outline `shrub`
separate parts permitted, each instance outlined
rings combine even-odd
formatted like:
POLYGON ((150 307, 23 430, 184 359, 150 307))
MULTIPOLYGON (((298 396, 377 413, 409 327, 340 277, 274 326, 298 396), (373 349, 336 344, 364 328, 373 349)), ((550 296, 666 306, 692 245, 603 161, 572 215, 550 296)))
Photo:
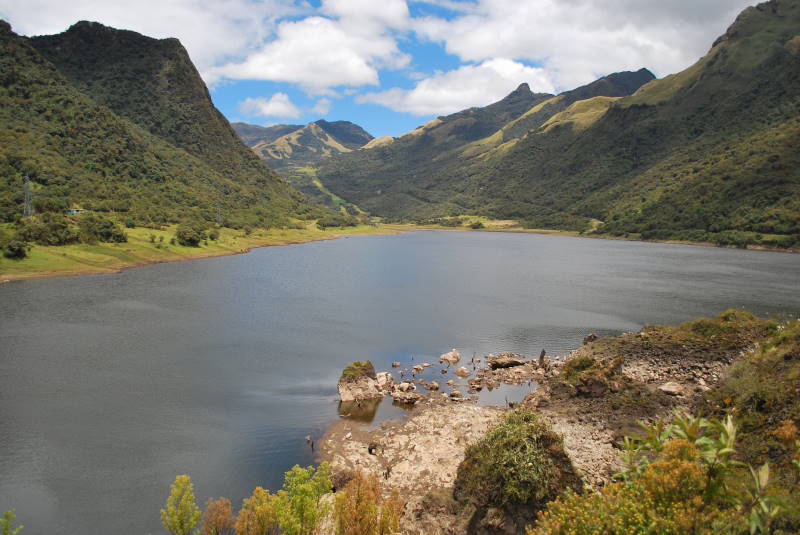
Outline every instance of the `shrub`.
POLYGON ((3 513, 2 518, 0 518, 0 526, 2 535, 16 535, 21 532, 24 526, 19 526, 15 528, 13 525, 15 523, 16 517, 14 510, 8 510, 3 513))
POLYGON ((249 498, 245 499, 236 520, 235 527, 236 535, 276 535, 280 533, 279 529, 277 506, 277 497, 261 487, 257 487, 249 498))
POLYGON ((169 496, 166 503, 166 509, 161 509, 161 519, 162 523, 169 532, 174 535, 188 535, 192 533, 201 515, 201 513, 195 502, 195 498, 191 481, 188 475, 178 475, 171 487, 169 496))
POLYGON ((481 509, 492 507, 511 510, 518 506, 538 509, 566 488, 580 488, 580 481, 563 449, 562 438, 537 419, 534 412, 522 409, 507 414, 501 422, 478 442, 467 448, 465 458, 459 466, 454 488, 454 497, 461 503, 470 503, 481 509))
POLYGON ((473 229, 481 229, 485 228, 483 223, 480 221, 475 221, 470 224, 470 228, 473 229))
POLYGON ((346 216, 339 214, 332 214, 330 215, 324 215, 317 220, 317 225, 320 229, 331 228, 340 228, 358 225, 358 220, 352 216, 346 216))
POLYGON ((182 223, 177 226, 175 237, 179 245, 186 246, 197 247, 201 241, 206 239, 205 227, 199 223, 182 223))
POLYGON ((229 535, 233 533, 234 527, 234 520, 232 514, 232 503, 226 498, 222 497, 217 500, 207 499, 206 508, 202 518, 202 523, 200 531, 200 535, 229 535))
POLYGON ((302 468, 296 465, 289 471, 285 475, 283 490, 278 492, 278 515, 280 527, 283 533, 287 535, 313 535, 320 521, 327 514, 328 508, 321 500, 324 495, 331 492, 332 486, 328 464, 323 462, 316 470, 312 467, 302 468))
POLYGON ((722 535, 769 533, 773 522, 780 510, 776 502, 768 495, 769 469, 766 464, 757 470, 750 468, 748 479, 737 478, 740 464, 733 459, 737 429, 732 420, 711 421, 686 415, 678 415, 669 423, 659 422, 645 428, 645 435, 636 439, 625 437, 625 468, 618 476, 623 480, 604 487, 601 491, 581 496, 570 491, 553 502, 540 515, 536 526, 527 530, 528 535, 553 535, 557 534, 592 535, 598 533, 617 535, 657 533, 667 535, 673 534, 722 535))
POLYGON ((41 245, 50 245, 54 246, 74 243, 78 241, 78 233, 71 227, 68 219, 64 215, 49 213, 44 213, 39 216, 35 216, 27 219, 21 222, 17 229, 16 239, 20 241, 37 243, 41 245))
POLYGON ((335 526, 337 535, 388 535, 397 533, 399 526, 399 519, 402 513, 403 505, 396 491, 387 499, 383 499, 377 478, 374 474, 366 475, 360 471, 355 473, 351 480, 345 485, 344 489, 336 493, 334 509, 335 526))
POLYGON ((89 214, 80 218, 79 227, 81 241, 86 243, 103 242, 122 243, 127 241, 127 236, 115 222, 108 218, 101 215, 93 214, 89 214))
POLYGON ((19 260, 25 258, 27 255, 27 247, 25 243, 18 240, 13 240, 13 239, 7 243, 3 249, 3 257, 10 259, 19 260))
POLYGON ((219 237, 219 230, 218 228, 214 228, 210 230, 208 234, 208 238, 212 240, 217 240, 219 237))

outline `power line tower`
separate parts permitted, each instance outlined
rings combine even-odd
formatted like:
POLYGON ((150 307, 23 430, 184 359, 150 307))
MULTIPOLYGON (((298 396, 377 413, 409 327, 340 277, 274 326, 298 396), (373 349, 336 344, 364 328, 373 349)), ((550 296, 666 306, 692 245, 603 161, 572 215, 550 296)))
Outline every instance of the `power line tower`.
POLYGON ((24 178, 24 198, 23 217, 30 217, 34 214, 32 203, 29 180, 27 174, 24 178))

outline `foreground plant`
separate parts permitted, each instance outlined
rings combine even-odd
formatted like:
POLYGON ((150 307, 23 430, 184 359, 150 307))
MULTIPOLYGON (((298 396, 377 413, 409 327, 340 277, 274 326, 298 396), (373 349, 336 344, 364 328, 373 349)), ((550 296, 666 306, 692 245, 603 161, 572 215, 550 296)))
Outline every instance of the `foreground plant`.
POLYGON ((781 505, 768 494, 770 475, 767 463, 757 469, 734 460, 737 428, 730 416, 718 422, 679 413, 671 422, 659 422, 645 427, 645 434, 638 438, 625 437, 623 457, 627 467, 618 474, 619 481, 606 486, 602 491, 582 496, 570 491, 550 504, 542 514, 535 528, 527 528, 528 535, 559 534, 563 535, 618 534, 664 534, 730 535, 771 533, 773 523, 781 512, 781 505), (749 477, 743 481, 738 481, 743 467, 747 469, 749 477))
POLYGON ((341 491, 336 493, 334 511, 336 535, 391 535, 398 532, 400 517, 404 506, 395 490, 388 499, 383 498, 377 478, 374 474, 366 475, 359 470, 341 491))
POLYGON ((170 490, 170 494, 166 503, 166 509, 161 509, 161 519, 162 523, 168 531, 174 535, 189 535, 193 531, 201 516, 201 512, 195 502, 195 497, 191 481, 189 475, 178 475, 170 490))
POLYGON ((0 528, 3 528, 0 532, 3 535, 16 535, 25 527, 20 525, 15 528, 14 525, 16 518, 14 510, 8 510, 3 513, 3 515, 0 519, 0 528))

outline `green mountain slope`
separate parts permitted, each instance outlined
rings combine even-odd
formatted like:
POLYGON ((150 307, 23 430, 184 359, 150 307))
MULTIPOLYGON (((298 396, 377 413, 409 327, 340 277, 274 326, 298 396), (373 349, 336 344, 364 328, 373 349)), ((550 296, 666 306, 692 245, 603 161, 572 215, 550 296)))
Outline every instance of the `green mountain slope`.
POLYGON ((373 140, 373 136, 354 123, 343 121, 328 122, 322 119, 303 126, 281 125, 266 128, 238 123, 234 128, 244 141, 250 140, 249 146, 269 167, 276 170, 294 186, 318 203, 353 214, 360 212, 355 206, 351 205, 329 191, 316 178, 315 167, 319 162, 329 157, 359 149, 373 140))
POLYGON ((474 160, 482 161, 490 155, 504 153, 527 132, 540 126, 555 114, 563 111, 579 99, 603 95, 611 97, 629 94, 654 77, 649 71, 643 69, 636 72, 615 73, 585 86, 558 96, 532 93, 528 85, 523 84, 501 101, 483 108, 474 108, 436 119, 389 143, 322 161, 318 170, 319 179, 335 193, 378 215, 405 218, 420 218, 476 212, 474 205, 483 201, 481 191, 464 191, 466 163, 474 160))
POLYGON ((282 136, 295 131, 303 127, 303 125, 274 125, 269 127, 265 127, 239 122, 230 123, 235 132, 249 148, 261 142, 270 142, 282 136))
POLYGON ((596 231, 618 235, 631 234, 660 239, 671 238, 740 243, 753 240, 790 245, 800 231, 800 99, 800 46, 800 3, 795 0, 776 0, 745 10, 706 56, 684 72, 649 83, 632 96, 619 99, 581 126, 567 120, 533 132, 505 154, 466 168, 468 187, 481 189, 488 201, 483 208, 497 216, 526 218, 536 225, 584 228, 590 218, 605 222, 596 231))
MULTIPOLYGON (((22 184, 24 174, 31 178, 34 202, 38 211, 59 211, 71 205, 97 210, 122 212, 141 222, 164 222, 198 218, 213 221, 218 204, 227 223, 237 225, 271 223, 307 211, 308 207, 302 196, 265 167, 236 139, 241 151, 222 154, 221 158, 232 162, 235 172, 220 171, 221 164, 211 165, 207 160, 211 151, 201 157, 153 134, 84 94, 30 44, 29 40, 14 34, 5 22, 0 23, 0 132, 0 220, 13 221, 22 214, 22 184)), ((119 87, 123 95, 133 82, 119 87)), ((138 85, 147 85, 140 76, 138 85)), ((154 107, 149 118, 158 114, 154 107)))
POLYGON ((580 92, 568 103, 566 94, 543 101, 493 134, 457 149, 401 153, 391 145, 333 159, 323 165, 318 176, 332 191, 379 215, 408 219, 474 213, 502 219, 518 219, 533 227, 560 228, 657 239, 709 240, 725 244, 759 243, 786 247, 800 242, 800 55, 800 1, 773 0, 745 10, 705 57, 683 72, 647 83, 631 96, 601 98, 590 92, 580 92))
POLYGON ((247 183, 258 179, 275 195, 287 194, 285 186, 247 150, 226 119, 213 105, 206 87, 181 43, 176 39, 154 39, 131 31, 119 30, 91 22, 79 22, 62 34, 32 38, 30 42, 44 57, 50 61, 80 90, 121 116, 132 121, 155 135, 200 158, 217 171, 230 178, 247 183))

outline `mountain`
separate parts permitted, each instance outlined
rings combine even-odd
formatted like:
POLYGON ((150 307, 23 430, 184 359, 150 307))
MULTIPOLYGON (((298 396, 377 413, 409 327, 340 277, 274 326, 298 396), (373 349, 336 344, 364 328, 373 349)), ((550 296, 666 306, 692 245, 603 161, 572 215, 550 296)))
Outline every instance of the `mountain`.
POLYGON ((246 145, 250 147, 262 142, 271 142, 282 136, 303 128, 303 125, 274 125, 269 127, 265 127, 239 122, 235 122, 230 124, 235 132, 246 145))
POLYGON ((437 125, 421 128, 423 142, 397 142, 356 153, 339 156, 323 163, 317 176, 331 191, 376 214, 406 220, 471 213, 520 220, 533 227, 560 228, 655 239, 680 239, 742 245, 749 243, 784 246, 800 243, 800 80, 800 1, 773 0, 745 10, 703 58, 684 71, 646 84, 627 96, 644 78, 631 78, 631 83, 619 85, 619 77, 610 77, 602 83, 540 102, 487 137, 461 146, 455 141, 442 146, 432 134, 437 125), (621 91, 603 96, 609 85, 616 85, 621 91))
MULTIPOLYGON (((374 138, 359 125, 346 121, 333 121, 318 120, 304 126, 286 125, 278 125, 266 128, 238 123, 234 128, 260 158, 271 168, 275 169, 285 177, 289 182, 316 202, 335 208, 344 208, 347 212, 348 206, 342 200, 328 191, 316 178, 314 167, 321 161, 332 156, 350 152, 369 144, 374 138)), ((349 212, 354 213, 359 211, 353 206, 349 206, 349 212)))
POLYGON ((122 212, 143 223, 199 218, 213 221, 218 205, 228 224, 271 224, 310 210, 303 197, 260 162, 238 138, 222 115, 212 105, 205 87, 178 40, 157 40, 91 23, 80 22, 61 35, 27 39, 14 34, 7 23, 0 24, 0 125, 0 218, 10 222, 21 215, 22 175, 29 175, 38 211, 61 210, 72 204, 95 210, 122 212))
POLYGON ((610 97, 631 93, 654 78, 649 71, 643 69, 636 72, 615 73, 580 88, 557 95, 534 93, 524 83, 502 100, 482 108, 472 108, 444 117, 439 117, 396 139, 370 148, 321 161, 317 171, 319 180, 338 195, 378 215, 416 219, 476 211, 467 207, 457 195, 460 189, 460 173, 468 161, 483 158, 487 153, 499 148, 503 151, 531 129, 537 128, 554 115, 565 110, 573 103, 583 98, 602 95, 610 97))

